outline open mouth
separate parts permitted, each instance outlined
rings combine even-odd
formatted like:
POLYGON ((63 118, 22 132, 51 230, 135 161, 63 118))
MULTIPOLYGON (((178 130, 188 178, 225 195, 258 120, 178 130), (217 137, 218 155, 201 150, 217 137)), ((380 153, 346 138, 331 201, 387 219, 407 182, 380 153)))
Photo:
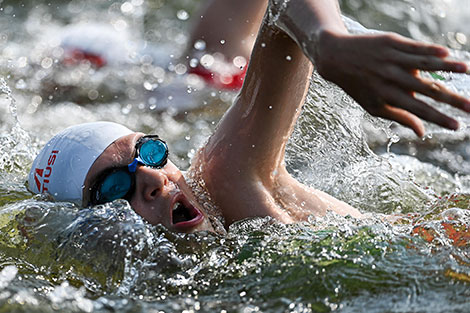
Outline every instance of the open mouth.
POLYGON ((192 227, 198 224, 203 218, 203 214, 196 208, 184 199, 180 199, 182 200, 177 201, 173 204, 172 211, 172 223, 174 227, 181 228, 187 228, 192 227))

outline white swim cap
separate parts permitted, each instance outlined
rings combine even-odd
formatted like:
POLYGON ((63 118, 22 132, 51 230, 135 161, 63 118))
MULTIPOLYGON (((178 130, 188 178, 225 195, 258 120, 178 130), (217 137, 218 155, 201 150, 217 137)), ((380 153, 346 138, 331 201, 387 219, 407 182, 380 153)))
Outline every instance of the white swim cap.
POLYGON ((84 181, 89 170, 95 161, 110 144, 121 137, 133 132, 122 125, 110 122, 95 122, 77 125, 67 128, 56 135, 44 146, 34 161, 29 174, 28 184, 31 191, 35 193, 49 193, 55 200, 62 201, 71 201, 81 205, 82 199, 84 181))

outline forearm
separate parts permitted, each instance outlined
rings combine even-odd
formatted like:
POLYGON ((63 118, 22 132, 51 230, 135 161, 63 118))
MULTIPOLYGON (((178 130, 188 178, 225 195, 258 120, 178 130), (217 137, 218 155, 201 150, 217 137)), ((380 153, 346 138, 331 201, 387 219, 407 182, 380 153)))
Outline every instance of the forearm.
POLYGON ((282 31, 264 22, 262 26, 252 54, 250 63, 242 91, 232 106, 222 119, 216 131, 207 144, 207 155, 214 153, 219 156, 223 154, 224 160, 230 159, 226 164, 232 164, 232 169, 243 169, 245 174, 256 172, 258 176, 268 175, 279 166, 283 159, 285 146, 303 104, 312 70, 311 64, 294 41, 282 31))
POLYGON ((282 163, 285 145, 291 133, 300 111, 309 81, 312 67, 307 57, 313 58, 304 50, 315 49, 317 43, 312 44, 324 30, 347 33, 341 19, 336 1, 326 0, 291 0, 285 5, 271 0, 252 55, 244 86, 237 101, 224 118, 220 125, 221 133, 237 133, 248 140, 238 141, 241 145, 237 147, 237 151, 249 155, 253 163, 245 166, 256 168, 257 172, 268 172, 282 163), (245 138, 247 133, 252 138, 245 138), (259 170, 267 166, 267 170, 259 170))

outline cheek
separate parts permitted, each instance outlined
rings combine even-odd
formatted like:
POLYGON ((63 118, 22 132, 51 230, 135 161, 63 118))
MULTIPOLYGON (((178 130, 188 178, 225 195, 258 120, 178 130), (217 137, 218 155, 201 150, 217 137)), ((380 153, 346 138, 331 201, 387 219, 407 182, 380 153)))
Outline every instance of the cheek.
POLYGON ((135 199, 131 201, 131 205, 134 211, 148 222, 153 225, 160 224, 165 224, 164 217, 162 214, 162 210, 157 205, 145 204, 138 200, 140 199, 135 199))

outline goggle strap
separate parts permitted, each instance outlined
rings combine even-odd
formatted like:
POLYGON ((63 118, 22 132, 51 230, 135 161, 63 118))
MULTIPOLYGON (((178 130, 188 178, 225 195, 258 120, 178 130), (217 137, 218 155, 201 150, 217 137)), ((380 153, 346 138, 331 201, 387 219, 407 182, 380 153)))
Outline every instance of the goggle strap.
POLYGON ((135 158, 132 163, 129 164, 128 167, 129 172, 133 173, 136 172, 137 166, 139 164, 139 160, 136 158, 135 158))

